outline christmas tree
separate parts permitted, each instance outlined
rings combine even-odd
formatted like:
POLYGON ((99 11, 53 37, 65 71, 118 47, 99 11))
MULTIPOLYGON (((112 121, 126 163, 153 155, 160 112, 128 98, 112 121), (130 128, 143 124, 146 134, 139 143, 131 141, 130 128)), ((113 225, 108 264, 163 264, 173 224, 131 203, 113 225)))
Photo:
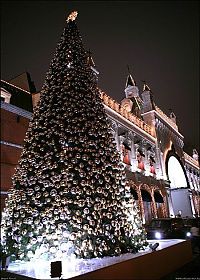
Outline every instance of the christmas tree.
POLYGON ((96 83, 95 75, 88 65, 87 54, 83 46, 75 20, 77 12, 72 12, 68 19, 48 72, 42 89, 39 103, 35 110, 26 135, 24 147, 13 180, 13 187, 9 193, 3 218, 2 231, 6 249, 11 248, 17 259, 28 260, 34 258, 50 260, 54 258, 60 258, 74 254, 80 258, 88 258, 119 255, 128 252, 136 252, 146 246, 146 238, 138 212, 130 193, 130 189, 126 184, 124 167, 120 160, 104 108, 100 98, 100 93, 96 83))

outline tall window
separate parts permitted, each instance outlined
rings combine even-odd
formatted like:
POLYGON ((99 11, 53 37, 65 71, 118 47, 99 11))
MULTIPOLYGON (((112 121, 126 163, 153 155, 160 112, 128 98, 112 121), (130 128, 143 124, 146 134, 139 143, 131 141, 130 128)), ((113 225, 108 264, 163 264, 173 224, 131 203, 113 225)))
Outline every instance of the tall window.
POLYGON ((150 155, 149 161, 150 169, 150 173, 155 175, 156 174, 155 167, 155 161, 153 157, 151 156, 150 155))
POLYGON ((168 175, 170 182, 170 187, 173 188, 187 188, 187 183, 185 175, 182 167, 180 163, 176 157, 175 156, 171 156, 168 161, 168 175))
POLYGON ((131 165, 130 154, 130 148, 123 144, 121 145, 123 160, 123 162, 127 164, 127 165, 131 165))
POLYGON ((138 167, 140 170, 145 170, 144 161, 144 156, 145 156, 142 152, 142 151, 138 149, 137 155, 138 167))

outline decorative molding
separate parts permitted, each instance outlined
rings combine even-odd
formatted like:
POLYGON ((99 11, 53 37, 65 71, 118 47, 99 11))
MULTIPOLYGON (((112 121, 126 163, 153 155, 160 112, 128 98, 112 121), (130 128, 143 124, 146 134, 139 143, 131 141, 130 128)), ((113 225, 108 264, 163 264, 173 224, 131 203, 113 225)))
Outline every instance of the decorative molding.
POLYGON ((6 195, 10 192, 6 191, 0 191, 0 194, 2 195, 6 195))
POLYGON ((0 144, 6 145, 18 148, 22 149, 23 147, 24 146, 20 145, 17 144, 4 141, 0 141, 0 144))
POLYGON ((31 119, 33 114, 32 113, 18 107, 14 105, 6 103, 1 101, 1 109, 4 109, 8 111, 16 114, 29 119, 29 120, 31 119))
POLYGON ((183 151, 185 161, 190 164, 194 166, 199 169, 199 165, 198 161, 197 161, 186 153, 184 152, 183 151))
POLYGON ((153 129, 142 120, 135 115, 129 112, 113 99, 104 92, 102 91, 100 91, 100 96, 104 104, 109 107, 113 110, 119 114, 123 117, 131 122, 141 129, 152 137, 156 138, 155 137, 153 129))
POLYGON ((157 113, 159 113, 159 114, 165 121, 166 122, 172 126, 177 132, 178 130, 178 126, 164 113, 159 107, 155 105, 155 110, 156 108, 157 113))
MULTIPOLYGON (((19 90, 27 93, 31 95, 32 94, 28 91, 26 91, 26 90, 14 85, 15 84, 10 84, 10 83, 4 80, 2 80, 0 81, 6 84, 19 90)), ((2 87, 3 89, 3 86, 2 87)))

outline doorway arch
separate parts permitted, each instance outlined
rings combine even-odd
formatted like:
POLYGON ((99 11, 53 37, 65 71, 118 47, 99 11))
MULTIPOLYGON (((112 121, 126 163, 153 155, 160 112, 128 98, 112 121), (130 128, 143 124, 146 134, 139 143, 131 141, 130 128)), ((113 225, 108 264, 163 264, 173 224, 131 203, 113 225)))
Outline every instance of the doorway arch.
POLYGON ((180 159, 177 154, 171 151, 168 155, 166 159, 166 168, 167 174, 170 184, 169 203, 170 209, 170 214, 174 216, 180 215, 183 217, 187 216, 192 217, 192 211, 190 199, 188 189, 189 187, 187 175, 183 165, 180 159))

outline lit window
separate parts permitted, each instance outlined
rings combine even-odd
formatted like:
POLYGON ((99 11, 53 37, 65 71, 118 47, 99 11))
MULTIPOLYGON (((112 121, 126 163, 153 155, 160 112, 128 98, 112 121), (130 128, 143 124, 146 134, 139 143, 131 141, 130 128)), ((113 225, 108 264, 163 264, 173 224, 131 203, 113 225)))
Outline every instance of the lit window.
POLYGON ((142 151, 138 150, 137 157, 138 164, 138 168, 141 170, 145 170, 145 168, 143 160, 144 154, 143 155, 142 151))
POLYGON ((3 88, 1 88, 1 101, 5 102, 6 103, 10 103, 11 94, 3 88))
POLYGON ((173 188, 185 188, 187 187, 187 183, 185 175, 182 167, 180 163, 175 156, 171 156, 168 161, 168 174, 170 182, 170 187, 173 188))
POLYGON ((130 151, 126 146, 122 144, 122 147, 120 148, 122 148, 123 162, 129 165, 131 165, 130 158, 130 151))

